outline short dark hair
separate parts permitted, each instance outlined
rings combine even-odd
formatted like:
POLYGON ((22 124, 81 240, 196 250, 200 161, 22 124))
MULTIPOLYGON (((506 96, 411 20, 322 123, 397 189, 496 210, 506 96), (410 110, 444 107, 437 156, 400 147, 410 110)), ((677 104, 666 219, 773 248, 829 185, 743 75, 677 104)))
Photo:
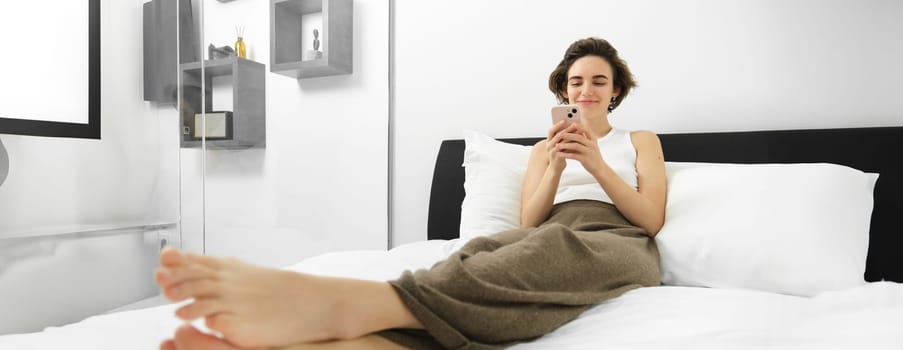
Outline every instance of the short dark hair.
POLYGON ((549 88, 557 98, 560 103, 565 103, 567 100, 567 96, 561 92, 566 90, 567 78, 568 71, 574 62, 580 58, 587 56, 597 56, 605 60, 612 66, 614 86, 620 92, 612 104, 611 111, 618 106, 628 94, 632 88, 636 86, 636 82, 625 61, 619 57, 618 52, 609 42, 604 39, 593 37, 583 39, 577 40, 569 46, 559 64, 552 72, 549 78, 549 88))

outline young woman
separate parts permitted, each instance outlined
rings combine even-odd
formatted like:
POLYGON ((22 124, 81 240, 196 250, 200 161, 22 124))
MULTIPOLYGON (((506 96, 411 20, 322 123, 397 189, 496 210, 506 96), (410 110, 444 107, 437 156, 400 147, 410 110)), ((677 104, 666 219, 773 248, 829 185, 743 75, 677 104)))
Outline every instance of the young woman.
POLYGON ((550 127, 547 138, 534 145, 523 186, 521 228, 475 239, 429 270, 409 271, 394 281, 378 282, 315 276, 253 266, 231 259, 207 257, 170 250, 163 251, 156 279, 170 301, 195 300, 175 311, 185 321, 204 317, 207 327, 222 334, 222 339, 183 325, 160 349, 229 349, 261 347, 295 349, 390 349, 419 348, 496 349, 537 338, 572 320, 597 303, 638 287, 660 285, 658 254, 653 238, 663 224, 666 192, 665 164, 657 135, 646 131, 629 131, 613 128, 607 118, 635 85, 631 72, 615 50, 606 40, 591 38, 574 41, 550 77, 550 88, 561 103, 578 104, 584 109, 581 121, 565 127, 563 121, 550 127))

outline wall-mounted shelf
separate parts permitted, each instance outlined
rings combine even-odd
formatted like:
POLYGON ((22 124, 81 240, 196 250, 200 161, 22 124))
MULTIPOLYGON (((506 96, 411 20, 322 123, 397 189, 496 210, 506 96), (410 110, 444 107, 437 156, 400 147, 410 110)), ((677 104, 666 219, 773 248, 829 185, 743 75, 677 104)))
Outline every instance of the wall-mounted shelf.
MULTIPOLYGON (((265 66, 258 62, 232 56, 228 58, 204 61, 204 111, 212 113, 212 78, 219 76, 232 76, 232 130, 230 139, 207 139, 212 147, 229 149, 254 147, 264 148, 266 143, 265 72, 265 66)), ((195 115, 201 112, 201 83, 202 73, 200 61, 180 65, 182 80, 181 98, 182 104, 180 113, 182 130, 181 143, 183 148, 201 146, 201 140, 195 137, 195 115)))
POLYGON ((351 0, 270 0, 270 43, 271 53, 270 72, 296 78, 309 78, 352 73, 353 53, 353 8, 351 0), (322 28, 319 28, 322 57, 304 61, 304 52, 313 48, 302 46, 302 36, 312 36, 312 33, 304 33, 302 26, 302 18, 314 14, 322 14, 322 28))
POLYGON ((176 103, 178 71, 179 64, 198 61, 200 55, 196 38, 200 35, 197 32, 198 24, 197 19, 194 15, 196 9, 190 0, 151 0, 142 5, 143 29, 143 93, 145 101, 165 103, 176 103))

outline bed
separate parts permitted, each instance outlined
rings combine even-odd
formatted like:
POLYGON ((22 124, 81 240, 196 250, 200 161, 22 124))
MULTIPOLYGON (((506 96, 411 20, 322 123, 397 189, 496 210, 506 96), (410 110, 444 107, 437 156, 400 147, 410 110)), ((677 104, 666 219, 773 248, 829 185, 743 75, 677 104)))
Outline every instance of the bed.
MULTIPOLYGON (((903 149, 903 127, 667 134, 660 135, 669 173, 669 216, 657 239, 662 253, 663 286, 637 289, 594 306, 576 320, 537 340, 517 345, 513 349, 746 349, 903 349, 903 233, 896 218, 903 212, 903 163, 897 153, 903 149), (821 220, 776 225, 766 216, 736 224, 735 209, 712 215, 745 195, 750 199, 738 204, 744 213, 773 210, 799 218, 815 215, 821 220), (738 241, 736 233, 757 225, 772 228, 792 226, 794 238, 782 236, 778 242, 764 240, 770 233, 756 231, 757 241, 738 241), (731 230, 721 229, 715 237, 709 232, 684 232, 680 226, 695 226, 693 209, 702 220, 727 222, 731 230), (801 206, 791 198, 775 198, 803 187, 814 202, 801 206), (700 198, 722 200, 716 209, 701 210, 700 198), (837 228, 859 232, 842 239, 832 239, 837 228), (711 180, 726 178, 735 183, 720 187, 711 180), (770 193, 763 209, 756 199, 770 193), (769 186, 758 188, 753 184, 767 180, 769 186), (826 209, 807 214, 809 206, 826 209)), ((427 240, 399 246, 388 251, 354 251, 330 253, 308 258, 285 268, 296 271, 377 280, 393 279, 404 269, 426 268, 447 256, 468 239, 511 224, 510 206, 502 202, 495 208, 476 205, 482 198, 504 197, 497 191, 517 189, 517 175, 510 164, 524 155, 537 138, 495 139, 470 131, 464 139, 443 140, 437 158, 430 196, 427 240), (480 168, 496 161, 494 171, 480 168)), ((96 316, 76 323, 35 333, 0 336, 1 349, 150 349, 169 336, 181 322, 171 315, 178 305, 166 305, 96 316)))

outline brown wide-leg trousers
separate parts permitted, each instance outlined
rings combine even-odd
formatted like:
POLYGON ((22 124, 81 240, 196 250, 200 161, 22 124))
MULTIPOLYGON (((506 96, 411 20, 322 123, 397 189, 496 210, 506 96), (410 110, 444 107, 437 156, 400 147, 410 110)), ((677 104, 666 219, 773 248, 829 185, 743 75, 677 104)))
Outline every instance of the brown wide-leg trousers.
POLYGON ((398 344, 414 349, 499 349, 535 339, 574 319, 596 303, 618 296, 631 289, 660 285, 658 253, 655 243, 642 229, 629 223, 613 205, 603 202, 579 200, 554 205, 548 220, 537 228, 510 230, 486 237, 474 238, 447 259, 436 264, 429 270, 407 271, 399 278, 390 282, 406 306, 426 329, 422 330, 398 329, 382 331, 377 334, 398 344))

